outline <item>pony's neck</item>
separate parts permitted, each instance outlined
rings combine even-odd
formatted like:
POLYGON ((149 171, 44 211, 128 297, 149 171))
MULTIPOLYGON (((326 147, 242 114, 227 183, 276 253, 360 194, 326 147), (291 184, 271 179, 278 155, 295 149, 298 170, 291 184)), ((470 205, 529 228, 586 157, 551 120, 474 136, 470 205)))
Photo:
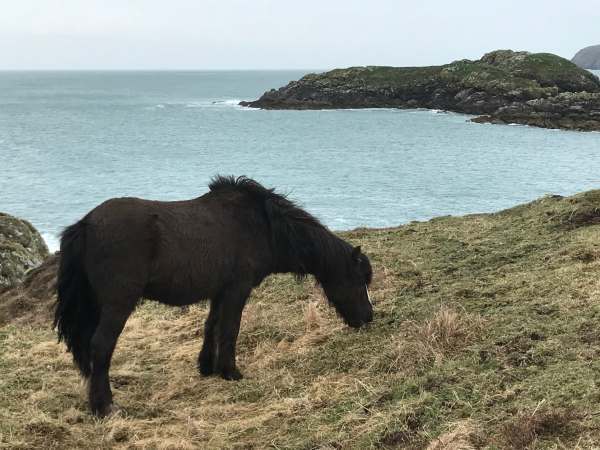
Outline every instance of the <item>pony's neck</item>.
POLYGON ((276 235, 277 259, 278 272, 293 273, 299 276, 313 275, 320 281, 330 278, 333 274, 342 270, 345 266, 345 259, 351 250, 351 246, 324 227, 300 223, 288 228, 289 233, 284 237, 276 235))

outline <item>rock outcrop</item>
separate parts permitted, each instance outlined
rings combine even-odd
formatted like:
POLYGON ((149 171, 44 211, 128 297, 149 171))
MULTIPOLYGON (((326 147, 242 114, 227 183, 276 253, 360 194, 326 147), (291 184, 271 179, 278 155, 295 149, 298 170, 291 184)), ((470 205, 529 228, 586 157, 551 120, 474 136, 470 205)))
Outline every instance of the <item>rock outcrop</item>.
POLYGON ((487 54, 477 61, 463 60, 442 66, 406 68, 371 66, 337 69, 321 74, 310 74, 279 89, 268 91, 256 101, 239 103, 244 106, 268 109, 308 109, 375 108, 383 107, 439 109, 475 115, 484 115, 487 121, 501 122, 508 120, 539 126, 587 130, 600 130, 600 122, 597 93, 600 96, 600 80, 595 75, 556 55, 499 50, 487 54))
POLYGON ((0 212, 0 291, 7 288, 15 286, 23 281, 27 271, 40 265, 48 255, 48 249, 43 239, 37 230, 28 222, 0 212))
POLYGON ((583 49, 576 53, 572 60, 572 62, 580 67, 585 69, 596 70, 600 70, 600 45, 596 45, 594 46, 590 46, 583 49))
POLYGON ((484 115, 471 120, 480 123, 492 123, 501 124, 516 123, 539 127, 583 131, 600 131, 600 93, 593 93, 581 92, 575 93, 565 92, 552 97, 535 99, 524 102, 515 102, 500 108, 491 115, 484 115))

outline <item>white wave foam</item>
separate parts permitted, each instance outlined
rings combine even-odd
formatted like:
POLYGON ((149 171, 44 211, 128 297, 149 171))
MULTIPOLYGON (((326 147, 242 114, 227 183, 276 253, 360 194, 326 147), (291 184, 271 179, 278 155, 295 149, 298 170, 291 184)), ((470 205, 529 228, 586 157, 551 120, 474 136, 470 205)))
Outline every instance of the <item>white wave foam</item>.
POLYGON ((216 100, 212 102, 212 106, 217 107, 227 107, 231 108, 232 107, 236 109, 241 109, 245 108, 239 105, 239 103, 243 100, 239 99, 226 99, 224 100, 216 100))
POLYGON ((164 109, 165 107, 165 105, 163 104, 155 104, 157 105, 145 106, 144 105, 144 109, 147 110, 155 111, 160 109, 164 109))
POLYGON ((243 100, 236 98, 234 99, 228 99, 206 100, 182 102, 168 102, 145 107, 145 109, 152 110, 161 110, 167 108, 232 108, 242 110, 256 110, 260 108, 243 107, 238 104, 243 100))
POLYGON ((59 238, 54 234, 50 233, 41 233, 41 235, 45 242, 51 254, 59 250, 60 246, 59 238))
POLYGON ((203 101, 189 102, 185 103, 185 107, 190 108, 211 108, 226 107, 243 108, 238 104, 243 100, 239 99, 225 99, 223 100, 209 100, 203 101))
POLYGON ((228 100, 219 101, 215 102, 217 103, 234 106, 239 106, 239 103, 243 100, 239 99, 230 99, 228 100))

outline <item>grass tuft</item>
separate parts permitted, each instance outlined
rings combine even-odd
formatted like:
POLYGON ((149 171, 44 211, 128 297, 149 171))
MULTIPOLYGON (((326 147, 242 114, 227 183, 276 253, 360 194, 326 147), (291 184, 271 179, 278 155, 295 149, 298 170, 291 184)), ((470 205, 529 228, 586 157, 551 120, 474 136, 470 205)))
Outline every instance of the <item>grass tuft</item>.
POLYGON ((481 319, 473 314, 469 314, 463 311, 462 313, 451 307, 443 305, 433 314, 433 316, 418 327, 418 333, 422 340, 428 345, 439 351, 454 349, 464 343, 470 338, 477 334, 481 329, 481 319))

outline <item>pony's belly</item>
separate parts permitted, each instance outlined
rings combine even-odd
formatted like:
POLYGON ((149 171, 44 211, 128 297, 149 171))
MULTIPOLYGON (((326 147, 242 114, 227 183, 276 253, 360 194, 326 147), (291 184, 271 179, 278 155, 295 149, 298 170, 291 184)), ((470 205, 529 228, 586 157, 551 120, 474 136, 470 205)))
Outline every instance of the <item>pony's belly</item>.
POLYGON ((198 303, 211 297, 208 292, 202 292, 202 290, 182 289, 174 289, 170 287, 160 286, 148 286, 144 291, 143 297, 149 299, 162 303, 175 306, 183 306, 198 303))

